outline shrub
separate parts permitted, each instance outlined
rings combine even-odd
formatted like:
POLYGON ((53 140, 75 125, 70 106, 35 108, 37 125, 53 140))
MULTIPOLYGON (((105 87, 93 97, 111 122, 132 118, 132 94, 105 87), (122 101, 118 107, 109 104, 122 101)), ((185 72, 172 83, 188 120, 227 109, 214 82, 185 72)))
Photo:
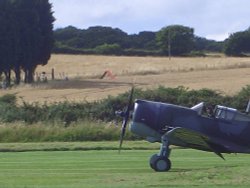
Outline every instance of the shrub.
POLYGON ((191 51, 190 53, 185 56, 192 57, 206 57, 206 54, 204 52, 200 51, 191 51))
MULTIPOLYGON (((46 103, 42 105, 37 103, 32 103, 30 104, 25 102, 21 105, 16 105, 16 95, 9 95, 0 97, 0 121, 3 123, 14 123, 14 125, 8 124, 0 127, 0 142, 22 142, 59 141, 89 141, 112 140, 119 140, 121 120, 115 116, 115 110, 123 110, 127 104, 130 91, 128 91, 115 97, 110 96, 103 100, 92 102, 72 103, 67 101, 60 103, 56 103, 48 105, 46 103), (113 122, 119 120, 118 126, 108 122, 113 122)), ((219 104, 234 107, 242 111, 245 110, 250 94, 250 86, 245 86, 236 96, 224 96, 218 92, 209 89, 193 90, 184 87, 170 88, 161 86, 156 89, 149 90, 144 90, 136 88, 134 94, 134 98, 137 98, 186 106, 190 107, 202 101, 212 104, 219 104)), ((127 131, 126 139, 134 140, 140 138, 127 131)))
POLYGON ((95 49, 96 53, 99 54, 109 55, 113 54, 116 55, 120 55, 122 51, 122 50, 119 44, 109 44, 105 43, 105 44, 97 46, 95 49))
MULTIPOLYGON (((128 97, 131 91, 129 91, 114 97, 110 96, 105 99, 99 101, 91 102, 72 103, 67 101, 60 103, 49 104, 51 105, 34 103, 29 104, 25 102, 19 106, 16 105, 16 97, 11 95, 0 97, 0 121, 5 122, 23 121, 29 124, 40 122, 48 122, 54 124, 58 122, 63 123, 66 127, 75 122, 84 121, 86 120, 97 121, 101 120, 106 122, 115 120, 117 118, 115 115, 115 111, 124 109, 128 102, 128 97)), ((207 102, 214 105, 219 104, 234 107, 243 111, 245 108, 250 95, 250 86, 247 86, 241 90, 238 94, 232 97, 230 96, 224 96, 218 92, 209 89, 193 90, 183 87, 171 88, 160 86, 156 89, 143 90, 136 87, 134 94, 134 99, 142 99, 180 105, 190 107, 202 101, 207 102)))
POLYGON ((0 98, 0 103, 3 103, 12 105, 16 105, 16 103, 17 99, 15 94, 7 94, 1 97, 0 98))
POLYGON ((247 87, 242 88, 242 90, 233 97, 232 102, 232 106, 242 111, 245 111, 247 104, 250 99, 250 85, 245 86, 247 87))

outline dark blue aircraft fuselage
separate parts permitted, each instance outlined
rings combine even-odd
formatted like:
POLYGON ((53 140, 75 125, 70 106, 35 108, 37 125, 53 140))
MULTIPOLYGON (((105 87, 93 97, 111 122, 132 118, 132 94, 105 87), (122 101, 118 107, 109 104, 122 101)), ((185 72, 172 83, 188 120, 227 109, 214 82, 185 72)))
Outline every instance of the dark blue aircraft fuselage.
MULTIPOLYGON (((193 131, 205 136, 208 137, 211 142, 211 148, 213 143, 215 145, 214 149, 221 150, 217 152, 232 153, 250 153, 250 118, 248 115, 241 113, 234 109, 218 106, 214 113, 211 117, 197 112, 196 110, 189 108, 175 105, 157 102, 148 101, 140 100, 136 100, 135 104, 133 117, 131 125, 135 124, 146 125, 143 127, 148 127, 153 130, 160 135, 163 135, 172 129, 178 127, 193 131)), ((141 136, 146 136, 145 134, 141 136)))

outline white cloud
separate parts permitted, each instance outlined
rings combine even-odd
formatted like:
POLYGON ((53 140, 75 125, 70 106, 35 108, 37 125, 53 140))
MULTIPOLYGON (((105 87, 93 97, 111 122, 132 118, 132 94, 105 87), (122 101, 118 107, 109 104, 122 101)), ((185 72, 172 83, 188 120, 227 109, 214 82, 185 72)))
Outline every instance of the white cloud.
POLYGON ((153 31, 157 31, 168 25, 177 24, 193 27, 196 35, 204 37, 212 37, 212 39, 221 40, 230 33, 246 29, 250 26, 249 21, 250 11, 249 7, 250 1, 246 0, 153 0, 74 0, 49 0, 53 4, 56 18, 55 27, 64 27, 71 25, 81 28, 86 28, 97 25, 117 27, 128 33, 136 33, 147 30, 153 31))

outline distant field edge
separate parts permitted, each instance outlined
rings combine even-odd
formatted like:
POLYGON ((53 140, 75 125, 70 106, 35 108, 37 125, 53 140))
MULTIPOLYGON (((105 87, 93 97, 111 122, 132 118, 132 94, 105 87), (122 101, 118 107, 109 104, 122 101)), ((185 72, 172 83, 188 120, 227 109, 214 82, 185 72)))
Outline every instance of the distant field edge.
MULTIPOLYGON (((0 143, 0 152, 23 152, 42 151, 79 151, 100 150, 118 150, 118 141, 105 141, 91 142, 87 141, 89 142, 50 142, 28 143, 0 143)), ((148 143, 144 141, 125 141, 124 144, 123 150, 150 150, 159 149, 159 143, 151 144, 148 143)))

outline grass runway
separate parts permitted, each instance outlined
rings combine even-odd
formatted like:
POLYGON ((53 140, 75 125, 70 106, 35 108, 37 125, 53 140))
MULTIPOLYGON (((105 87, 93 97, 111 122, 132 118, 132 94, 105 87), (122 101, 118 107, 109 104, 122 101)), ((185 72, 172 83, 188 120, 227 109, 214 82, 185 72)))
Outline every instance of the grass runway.
POLYGON ((250 155, 225 155, 227 161, 224 161, 212 153, 207 153, 189 149, 176 149, 171 152, 172 169, 170 172, 162 173, 157 173, 150 169, 148 162, 150 156, 159 151, 155 150, 129 150, 123 151, 120 155, 116 150, 68 151, 47 151, 25 152, 12 152, 0 153, 0 188, 92 188, 96 187, 103 188, 113 188, 117 187, 121 188, 170 187, 221 187, 250 187, 250 155))

